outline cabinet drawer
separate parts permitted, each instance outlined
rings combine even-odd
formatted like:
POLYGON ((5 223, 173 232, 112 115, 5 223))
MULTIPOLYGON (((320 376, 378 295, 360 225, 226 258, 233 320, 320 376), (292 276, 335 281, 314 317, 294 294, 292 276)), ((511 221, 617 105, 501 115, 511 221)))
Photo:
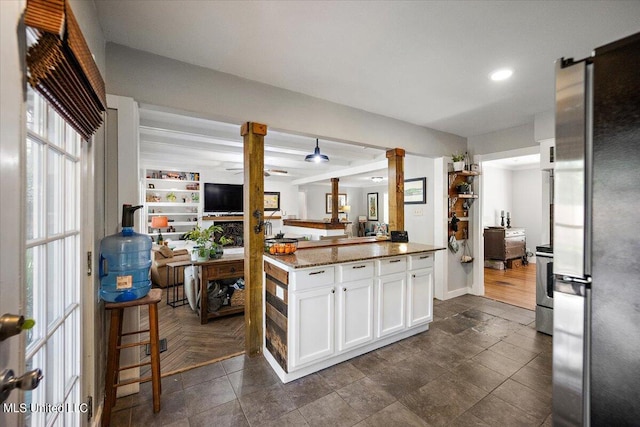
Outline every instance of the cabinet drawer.
POLYGON ((409 255, 409 270, 414 270, 424 268, 433 267, 433 254, 421 253, 422 254, 409 255))
POLYGON ((505 259, 508 259, 519 258, 525 255, 525 251, 524 246, 520 245, 520 246, 506 248, 505 253, 505 259))
POLYGON ((406 256, 400 256, 402 257, 397 257, 381 259, 376 261, 377 267, 377 275, 381 276, 401 272, 405 272, 407 265, 406 256))
POLYGON ((343 265, 338 266, 337 274, 337 278, 338 282, 349 282, 363 279, 372 278, 374 275, 374 268, 373 261, 367 261, 365 262, 361 262, 343 265))
POLYGON ((217 265, 212 265, 204 266, 204 273, 205 277, 210 278, 230 278, 242 276, 244 275, 244 262, 240 263, 217 265))
POLYGON ((524 247, 525 243, 525 239, 524 235, 519 237, 513 237, 505 239, 504 242, 506 248, 515 247, 524 247))
POLYGON ((525 232, 524 229, 517 229, 513 230, 505 230, 505 232, 504 234, 505 238, 525 236, 525 232))
POLYGON ((334 283, 335 268, 332 266, 324 266, 311 269, 298 271, 291 275, 292 281, 292 289, 295 291, 305 290, 324 285, 330 285, 334 283))

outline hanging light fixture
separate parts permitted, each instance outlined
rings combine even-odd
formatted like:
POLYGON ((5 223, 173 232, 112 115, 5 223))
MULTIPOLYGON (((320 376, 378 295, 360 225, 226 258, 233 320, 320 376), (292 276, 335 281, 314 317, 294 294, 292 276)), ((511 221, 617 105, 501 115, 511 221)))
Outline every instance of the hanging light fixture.
POLYGON ((320 153, 320 151, 318 143, 318 139, 316 139, 316 146, 313 154, 310 154, 305 157, 305 161, 318 163, 321 162, 328 162, 329 160, 328 156, 320 153))

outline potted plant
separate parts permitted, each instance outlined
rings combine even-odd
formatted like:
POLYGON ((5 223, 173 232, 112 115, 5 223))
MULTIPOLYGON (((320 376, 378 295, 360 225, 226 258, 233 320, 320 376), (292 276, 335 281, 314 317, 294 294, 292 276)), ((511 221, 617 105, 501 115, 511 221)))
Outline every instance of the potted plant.
POLYGON ((453 170, 457 172, 457 171, 461 171, 464 170, 464 154, 457 154, 457 153, 452 155, 453 166, 453 170))
MULTIPOLYGON (((210 258, 215 259, 222 257, 223 253, 223 247, 229 244, 233 243, 233 239, 227 237, 223 235, 219 237, 217 242, 213 239, 213 246, 210 252, 210 258)), ((221 233, 223 230, 221 229, 223 228, 218 226, 219 230, 215 232, 221 233)))
POLYGON ((177 198, 176 194, 174 192, 171 192, 167 193, 166 197, 169 202, 175 202, 177 198))
POLYGON ((461 194, 469 194, 471 191, 471 186, 470 184, 466 182, 463 182, 456 186, 456 188, 458 193, 461 194))
POLYGON ((198 224, 196 227, 185 235, 186 240, 194 242, 197 249, 197 258, 199 262, 206 261, 209 257, 210 251, 214 245, 213 238, 215 231, 222 232, 222 227, 214 225, 207 228, 201 228, 198 224))

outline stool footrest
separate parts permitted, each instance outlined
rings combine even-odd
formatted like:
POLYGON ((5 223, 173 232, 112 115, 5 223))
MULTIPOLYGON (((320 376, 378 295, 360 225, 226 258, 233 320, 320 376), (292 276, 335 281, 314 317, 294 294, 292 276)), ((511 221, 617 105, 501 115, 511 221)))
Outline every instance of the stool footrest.
POLYGON ((148 333, 151 331, 148 329, 144 329, 146 330, 140 330, 131 332, 123 333, 119 336, 128 336, 143 333, 148 333))
POLYGON ((128 348, 150 344, 150 340, 145 340, 147 341, 142 341, 134 343, 124 344, 115 347, 118 349, 121 349, 128 348))
POLYGON ((145 382, 152 381, 152 376, 148 376, 143 378, 142 377, 130 379, 113 385, 115 386, 113 387, 119 387, 128 385, 136 383, 141 383, 145 382))
POLYGON ((119 372, 131 369, 148 365, 151 365, 151 362, 144 362, 146 363, 142 363, 124 366, 117 369, 119 372))

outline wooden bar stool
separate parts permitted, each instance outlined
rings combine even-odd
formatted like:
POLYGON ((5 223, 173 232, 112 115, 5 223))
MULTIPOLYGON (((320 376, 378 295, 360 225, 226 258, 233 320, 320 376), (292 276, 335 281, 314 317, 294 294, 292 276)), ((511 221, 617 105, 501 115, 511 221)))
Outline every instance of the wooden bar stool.
POLYGON ((110 424, 111 411, 115 404, 117 387, 123 386, 138 382, 152 381, 153 399, 153 413, 160 412, 160 399, 161 389, 158 314, 157 304, 162 300, 162 289, 153 289, 144 297, 136 300, 117 303, 105 303, 105 309, 111 311, 108 351, 105 386, 105 405, 102 420, 102 427, 110 424), (141 330, 132 332, 122 333, 123 314, 125 308, 138 306, 147 305, 149 312, 149 329, 141 330), (151 362, 142 363, 120 367, 120 349, 146 345, 150 343, 151 362), (119 382, 119 372, 125 370, 151 364, 151 377, 137 378, 119 382), (122 344, 122 336, 149 332, 149 340, 126 344, 122 344))

